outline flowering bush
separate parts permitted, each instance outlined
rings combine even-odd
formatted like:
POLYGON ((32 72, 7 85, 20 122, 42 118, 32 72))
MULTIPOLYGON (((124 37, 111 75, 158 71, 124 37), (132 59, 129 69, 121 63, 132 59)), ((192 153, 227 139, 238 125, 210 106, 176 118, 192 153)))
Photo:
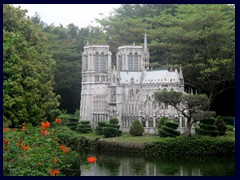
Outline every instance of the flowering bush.
MULTIPOLYGON (((4 129, 3 138, 4 153, 3 154, 3 171, 4 175, 25 176, 56 176, 63 175, 62 170, 66 169, 72 165, 65 159, 75 159, 79 155, 63 144, 59 144, 58 139, 53 128, 50 130, 50 122, 42 122, 40 127, 34 127, 29 124, 23 124, 22 129, 4 129)), ((58 120, 57 124, 61 124, 58 120)))

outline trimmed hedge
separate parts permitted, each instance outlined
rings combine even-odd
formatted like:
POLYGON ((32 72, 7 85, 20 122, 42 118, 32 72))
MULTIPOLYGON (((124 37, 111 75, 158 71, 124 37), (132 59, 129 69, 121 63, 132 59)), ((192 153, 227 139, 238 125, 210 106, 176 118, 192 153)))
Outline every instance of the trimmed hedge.
POLYGON ((175 137, 180 135, 180 132, 177 131, 178 125, 179 127, 178 123, 170 121, 169 120, 168 118, 164 118, 163 121, 164 119, 163 123, 158 130, 159 136, 162 137, 166 138, 167 137, 175 137))
POLYGON ((196 134, 210 136, 214 137, 218 135, 218 132, 216 126, 214 125, 215 121, 215 118, 211 117, 212 118, 205 119, 200 121, 199 125, 200 126, 195 129, 196 133, 196 134))
POLYGON ((80 124, 78 124, 76 130, 81 133, 88 133, 92 132, 92 127, 91 129, 90 121, 80 121, 80 124))
POLYGON ((85 137, 78 134, 71 130, 65 126, 59 126, 56 130, 56 134, 59 139, 59 141, 72 149, 77 151, 82 150, 87 150, 92 152, 103 151, 109 151, 120 152, 127 153, 125 152, 139 153, 146 156, 155 158, 156 157, 180 157, 178 156, 187 157, 210 156, 231 156, 235 154, 235 138, 226 136, 216 137, 194 136, 181 136, 174 138, 159 138, 159 142, 149 143, 148 142, 144 143, 122 142, 118 141, 108 141, 104 139, 95 138, 95 139, 85 137))
POLYGON ((178 124, 178 123, 173 122, 169 121, 165 121, 164 124, 166 126, 172 129, 177 129, 179 125, 178 124))
POLYGON ((184 136, 178 136, 180 137, 172 138, 165 138, 160 141, 161 142, 156 142, 150 145, 149 144, 145 146, 145 154, 148 156, 158 156, 162 157, 169 156, 183 156, 185 157, 190 156, 188 157, 195 156, 221 156, 234 155, 235 151, 235 142, 233 138, 220 137, 216 138, 212 137, 206 137, 204 136, 200 137, 194 136, 190 137, 184 136))
POLYGON ((76 131, 76 129, 79 124, 79 122, 66 122, 68 123, 64 124, 72 130, 76 131))
POLYGON ((173 129, 166 126, 162 126, 162 130, 164 130, 166 132, 172 134, 175 138, 175 136, 179 136, 180 134, 181 133, 173 129))
POLYGON ((112 137, 121 136, 121 131, 115 128, 111 127, 103 127, 102 130, 103 134, 105 138, 112 137))
POLYGON ((98 125, 95 131, 95 133, 98 135, 103 135, 103 130, 102 132, 103 127, 106 127, 108 123, 107 121, 100 121, 99 120, 98 125))
POLYGON ((110 119, 109 122, 111 124, 116 124, 117 126, 118 122, 118 119, 115 117, 114 117, 110 119))

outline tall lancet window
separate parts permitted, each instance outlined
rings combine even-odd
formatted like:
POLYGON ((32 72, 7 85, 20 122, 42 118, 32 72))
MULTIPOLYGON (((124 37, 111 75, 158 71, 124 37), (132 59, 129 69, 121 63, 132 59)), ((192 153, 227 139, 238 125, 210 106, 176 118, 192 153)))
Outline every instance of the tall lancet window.
POLYGON ((97 71, 98 73, 99 69, 100 61, 99 60, 99 56, 98 51, 95 55, 95 71, 97 71))
POLYGON ((138 70, 138 56, 136 52, 134 55, 134 59, 133 57, 134 61, 134 70, 138 70))
POLYGON ((133 70, 133 56, 131 52, 128 56, 128 70, 133 70))
POLYGON ((100 71, 105 71, 105 57, 103 53, 101 53, 100 58, 100 71))
POLYGON ((99 55, 98 51, 95 55, 95 71, 97 72, 101 72, 106 71, 107 67, 106 69, 107 63, 107 56, 104 55, 104 53, 102 53, 99 55))
POLYGON ((122 56, 119 56, 118 60, 119 60, 118 66, 119 64, 119 70, 122 70, 122 56))

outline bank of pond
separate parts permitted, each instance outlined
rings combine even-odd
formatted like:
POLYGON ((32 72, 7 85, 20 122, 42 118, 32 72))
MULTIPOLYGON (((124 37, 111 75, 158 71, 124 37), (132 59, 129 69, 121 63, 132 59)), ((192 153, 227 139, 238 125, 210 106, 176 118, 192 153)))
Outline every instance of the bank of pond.
POLYGON ((97 162, 89 169, 74 168, 77 167, 81 167, 79 161, 72 162, 72 170, 64 172, 66 175, 75 176, 235 176, 235 139, 233 134, 229 135, 216 137, 202 136, 181 136, 174 138, 161 138, 157 136, 139 137, 133 137, 128 134, 122 135, 126 137, 105 138, 91 134, 78 134, 67 129, 64 132, 59 134, 59 138, 69 147, 79 153, 80 158, 84 159, 89 156, 93 156, 97 158, 97 162))
MULTIPOLYGON (((202 136, 196 135, 190 136, 181 136, 173 138, 165 138, 155 137, 146 141, 140 141, 134 142, 134 137, 129 137, 130 141, 126 139, 122 140, 119 138, 109 138, 95 137, 90 134, 78 134, 72 131, 66 127, 62 127, 64 131, 58 135, 61 140, 69 147, 76 151, 85 150, 89 152, 105 152, 128 153, 132 153, 146 156, 147 157, 183 157, 181 156, 188 157, 211 156, 231 156, 235 155, 235 140, 234 135, 229 135, 216 137, 202 136)), ((142 137, 136 137, 137 140, 142 137)))

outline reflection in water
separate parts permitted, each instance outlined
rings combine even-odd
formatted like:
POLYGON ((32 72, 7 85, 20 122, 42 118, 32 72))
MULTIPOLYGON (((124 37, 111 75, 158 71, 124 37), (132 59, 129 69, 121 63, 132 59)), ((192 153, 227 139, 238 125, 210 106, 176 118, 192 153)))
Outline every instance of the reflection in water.
POLYGON ((127 155, 99 154, 93 154, 81 153, 81 158, 84 159, 89 156, 97 156, 97 161, 90 169, 81 171, 81 176, 235 176, 235 161, 234 157, 205 158, 203 159, 196 158, 182 159, 147 159, 143 157, 139 157, 131 155, 127 155))

